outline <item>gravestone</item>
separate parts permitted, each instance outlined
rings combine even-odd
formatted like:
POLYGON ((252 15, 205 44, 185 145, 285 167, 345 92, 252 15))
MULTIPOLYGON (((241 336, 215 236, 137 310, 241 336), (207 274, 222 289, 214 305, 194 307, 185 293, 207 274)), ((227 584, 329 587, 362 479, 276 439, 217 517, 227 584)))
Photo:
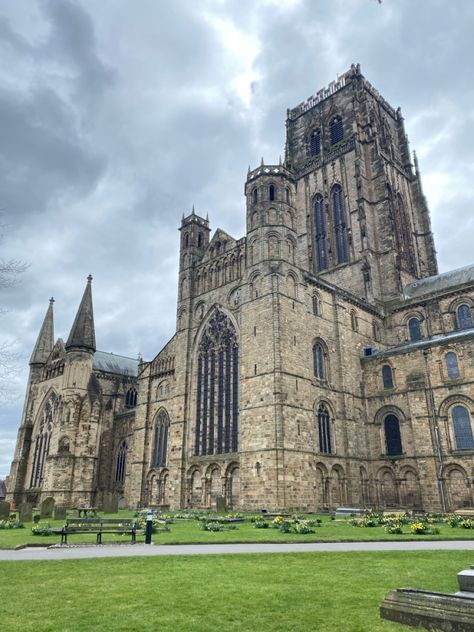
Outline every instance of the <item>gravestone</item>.
POLYGON ((42 502, 41 507, 41 517, 44 518, 52 518, 55 505, 55 503, 54 498, 50 497, 48 497, 42 502))
POLYGON ((32 520, 32 504, 27 502, 23 502, 25 503, 20 504, 19 511, 19 520, 22 522, 31 522, 32 520))
POLYGON ((225 498, 222 496, 217 496, 216 499, 216 510, 219 514, 226 511, 225 498))
POLYGON ((58 520, 62 520, 66 518, 66 507, 64 506, 55 506, 54 511, 54 519, 58 520))
POLYGON ((118 512, 119 504, 117 495, 109 492, 109 493, 104 494, 103 501, 103 512, 109 514, 113 514, 118 512))
POLYGON ((10 513, 10 503, 8 502, 3 501, 1 502, 0 503, 0 520, 8 520, 10 513))

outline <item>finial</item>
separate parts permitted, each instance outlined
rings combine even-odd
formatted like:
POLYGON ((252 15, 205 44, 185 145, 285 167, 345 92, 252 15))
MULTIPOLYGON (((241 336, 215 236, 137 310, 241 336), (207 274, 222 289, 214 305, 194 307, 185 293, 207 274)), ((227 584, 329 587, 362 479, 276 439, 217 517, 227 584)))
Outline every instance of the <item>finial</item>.
POLYGON ((279 160, 279 166, 282 166, 282 160, 281 155, 280 153, 279 160))
POLYGON ((248 174, 250 174, 251 170, 250 164, 248 167, 248 174))
POLYGON ((208 212, 206 212, 206 222, 209 222, 209 219, 208 212))
POLYGON ((183 211, 182 216, 182 221, 186 220, 185 219, 185 215, 183 211))
POLYGON ((93 278, 91 274, 89 274, 87 278, 88 283, 90 284, 92 282, 93 278))
POLYGON ((193 203, 192 208, 192 215, 195 215, 195 208, 193 203))
POLYGON ((53 298, 52 296, 49 300, 49 303, 52 304, 55 302, 54 296, 53 298))
POLYGON ((261 162, 261 166, 264 166, 264 159, 262 155, 261 162))

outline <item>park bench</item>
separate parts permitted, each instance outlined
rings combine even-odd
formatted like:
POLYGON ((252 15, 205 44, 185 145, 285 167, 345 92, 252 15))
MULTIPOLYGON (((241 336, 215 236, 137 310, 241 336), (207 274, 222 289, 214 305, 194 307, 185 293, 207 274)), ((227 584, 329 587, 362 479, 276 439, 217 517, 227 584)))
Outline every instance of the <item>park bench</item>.
POLYGON ((474 508, 467 508, 463 509, 458 509, 454 511, 454 514, 461 517, 466 518, 474 518, 474 508))
POLYGON ((67 544, 67 539, 69 535, 84 534, 96 534, 96 544, 101 544, 103 534, 130 534, 132 543, 136 543, 136 535, 137 527, 134 519, 106 519, 98 518, 67 518, 64 526, 60 529, 52 529, 53 533, 57 533, 61 535, 61 544, 67 544))

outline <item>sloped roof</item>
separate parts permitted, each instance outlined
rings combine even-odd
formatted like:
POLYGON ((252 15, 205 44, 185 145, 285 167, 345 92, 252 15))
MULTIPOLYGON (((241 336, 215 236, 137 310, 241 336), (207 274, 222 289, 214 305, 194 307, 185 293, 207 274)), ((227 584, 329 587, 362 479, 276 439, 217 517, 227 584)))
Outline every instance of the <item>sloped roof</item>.
POLYGON ((406 299, 415 298, 423 295, 445 290, 469 283, 474 283, 474 265, 470 265, 458 269, 437 275, 420 279, 404 287, 404 296, 406 299))
POLYGON ((94 355, 93 368, 102 371, 115 374, 134 377, 138 376, 138 368, 139 360, 111 353, 100 351, 96 351, 94 355))

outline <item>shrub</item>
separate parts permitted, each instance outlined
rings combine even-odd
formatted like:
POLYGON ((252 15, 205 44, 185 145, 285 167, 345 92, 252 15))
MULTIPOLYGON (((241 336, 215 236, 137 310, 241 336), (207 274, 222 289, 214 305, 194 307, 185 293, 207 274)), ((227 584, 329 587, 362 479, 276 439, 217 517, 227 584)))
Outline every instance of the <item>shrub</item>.
POLYGON ((454 528, 459 526, 462 520, 459 516, 452 514, 453 515, 449 515, 446 519, 447 524, 454 528))
POLYGON ((224 525, 220 523, 216 522, 202 522, 201 527, 202 530, 207 531, 214 532, 223 531, 224 529, 224 525))
POLYGON ((304 521, 299 521, 294 523, 293 527, 293 531, 298 534, 305 534, 314 533, 314 529, 312 529, 310 524, 309 523, 310 521, 306 521, 302 520, 304 521))
POLYGON ((21 522, 17 520, 4 520, 0 521, 0 529, 15 529, 24 528, 24 524, 21 522))
POLYGON ((396 522, 392 522, 387 524, 384 527, 385 531, 390 534, 403 534, 402 524, 396 522))
POLYGON ((255 520, 253 524, 254 524, 254 528, 259 529, 265 529, 269 527, 269 525, 267 521, 259 519, 260 520, 255 520))
POLYGON ((474 527, 474 521, 471 519, 462 519, 459 524, 460 527, 462 528, 469 529, 473 529, 474 527))
POLYGON ((48 523, 44 524, 40 523, 38 523, 32 527, 32 534, 38 536, 45 536, 52 535, 52 528, 50 524, 48 523))

